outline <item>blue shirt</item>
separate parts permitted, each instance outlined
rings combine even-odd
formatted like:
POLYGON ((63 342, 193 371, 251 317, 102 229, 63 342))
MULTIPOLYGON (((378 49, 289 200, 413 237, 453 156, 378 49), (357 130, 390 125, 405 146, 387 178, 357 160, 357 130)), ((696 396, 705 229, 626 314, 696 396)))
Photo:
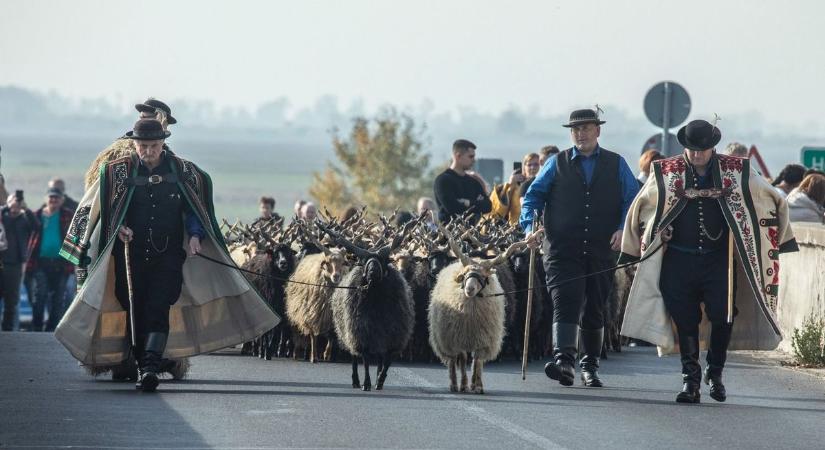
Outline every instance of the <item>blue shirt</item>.
POLYGON ((38 256, 42 258, 59 258, 59 253, 62 243, 62 237, 60 231, 60 209, 48 217, 45 213, 42 216, 42 234, 40 250, 38 256))
MULTIPOLYGON (((522 228, 527 232, 532 231, 532 210, 540 216, 544 207, 557 170, 557 155, 552 156, 544 165, 528 189, 523 202, 519 220, 522 228)), ((622 192, 622 211, 621 218, 616 230, 622 230, 629 207, 639 190, 639 184, 624 158, 620 157, 619 170, 619 176, 622 192)), ((591 183, 596 163, 601 152, 599 145, 589 157, 584 155, 574 146, 572 150, 572 160, 578 159, 587 184, 591 183)))

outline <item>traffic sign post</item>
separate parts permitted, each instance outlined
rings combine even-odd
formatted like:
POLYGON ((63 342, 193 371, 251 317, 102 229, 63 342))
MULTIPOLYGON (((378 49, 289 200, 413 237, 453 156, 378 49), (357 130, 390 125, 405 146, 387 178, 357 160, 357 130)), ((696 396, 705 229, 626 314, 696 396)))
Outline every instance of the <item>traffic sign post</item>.
POLYGON ((801 149, 801 160, 802 165, 810 169, 825 170, 825 147, 812 147, 806 146, 801 149))
POLYGON ((664 156, 672 156, 678 153, 678 146, 674 146, 668 136, 672 136, 669 132, 670 128, 678 126, 685 121, 691 111, 691 101, 687 92, 680 84, 670 81, 664 81, 653 86, 646 95, 644 101, 644 108, 647 118, 655 125, 663 129, 659 140, 661 144, 660 151, 664 156))

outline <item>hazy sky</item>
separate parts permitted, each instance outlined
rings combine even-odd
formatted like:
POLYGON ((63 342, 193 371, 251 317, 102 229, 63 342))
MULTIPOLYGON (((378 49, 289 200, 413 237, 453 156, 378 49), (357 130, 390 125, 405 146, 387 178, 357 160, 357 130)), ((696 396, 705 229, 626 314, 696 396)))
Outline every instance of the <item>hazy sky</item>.
POLYGON ((684 85, 693 97, 694 115, 716 112, 721 116, 757 111, 776 125, 822 124, 825 104, 825 42, 820 33, 825 10, 824 1, 637 1, 366 1, 84 1, 0 0, 0 85, 16 85, 78 97, 105 97, 124 102, 124 108, 143 97, 208 99, 222 105, 251 107, 284 95, 297 107, 310 105, 322 94, 336 94, 344 105, 361 96, 369 109, 384 102, 416 106, 429 97, 437 110, 451 110, 462 104, 494 113, 511 105, 522 107, 537 103, 544 112, 557 113, 598 102, 641 115, 642 96, 658 80, 673 79, 684 85))

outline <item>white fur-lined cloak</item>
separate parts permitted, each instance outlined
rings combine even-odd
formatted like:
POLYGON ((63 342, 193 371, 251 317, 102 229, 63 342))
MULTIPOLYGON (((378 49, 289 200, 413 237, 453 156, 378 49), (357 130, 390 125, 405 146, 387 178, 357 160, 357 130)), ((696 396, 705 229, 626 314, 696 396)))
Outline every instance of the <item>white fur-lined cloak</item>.
MULTIPOLYGON (((670 317, 666 310, 659 286, 661 266, 667 245, 657 251, 661 245, 660 231, 666 227, 681 213, 688 200, 685 195, 686 181, 693 178, 693 169, 683 154, 652 163, 654 170, 628 210, 623 236, 620 262, 648 257, 639 264, 627 303, 621 334, 653 343, 659 346, 662 354, 674 350, 675 344, 670 317)), ((716 200, 720 202, 725 220, 731 230, 737 255, 761 311, 774 333, 781 338, 782 332, 776 319, 780 253, 798 250, 789 222, 787 202, 764 179, 751 169, 749 160, 730 156, 714 154, 710 165, 714 186, 722 190, 723 195, 716 200)), ((738 329, 734 325, 734 337, 738 329)))
MULTIPOLYGON (((61 256, 78 266, 79 290, 55 332, 56 337, 81 363, 94 366, 120 363, 127 356, 130 339, 126 334, 127 315, 115 296, 113 245, 129 204, 134 186, 127 181, 137 173, 137 158, 134 153, 101 165, 98 179, 91 183, 79 205, 60 252, 61 256)), ((280 319, 268 306, 251 284, 238 272, 198 257, 189 257, 183 265, 183 284, 180 297, 170 310, 170 332, 164 357, 179 358, 210 352, 251 340, 276 326, 280 319)), ((211 180, 208 175, 192 163, 166 150, 180 190, 203 225, 206 235, 201 244, 204 255, 232 264, 214 215, 211 180)), ((189 237, 185 236, 184 243, 188 243, 189 237)))

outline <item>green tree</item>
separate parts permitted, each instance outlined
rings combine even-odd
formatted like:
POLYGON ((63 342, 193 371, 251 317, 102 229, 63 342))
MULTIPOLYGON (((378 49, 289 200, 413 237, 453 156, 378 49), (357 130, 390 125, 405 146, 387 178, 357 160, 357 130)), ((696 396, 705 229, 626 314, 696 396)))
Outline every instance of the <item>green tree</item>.
POLYGON ((424 152, 425 128, 417 126, 412 118, 407 115, 398 113, 393 109, 387 109, 372 119, 358 117, 354 119, 352 128, 346 137, 341 137, 336 129, 333 133, 333 149, 338 161, 329 163, 324 173, 315 172, 309 193, 320 205, 337 214, 351 206, 367 205, 369 211, 387 213, 397 208, 412 210, 418 197, 431 194, 433 180, 428 176, 429 155, 424 152))

